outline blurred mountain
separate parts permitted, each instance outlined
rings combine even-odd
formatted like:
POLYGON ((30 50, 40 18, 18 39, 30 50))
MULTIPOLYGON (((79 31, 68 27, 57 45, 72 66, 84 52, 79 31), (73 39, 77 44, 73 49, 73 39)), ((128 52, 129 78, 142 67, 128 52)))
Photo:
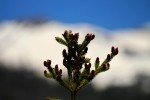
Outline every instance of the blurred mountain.
POLYGON ((26 26, 32 26, 33 27, 43 25, 51 21, 52 20, 50 20, 45 17, 34 17, 30 18, 21 18, 14 21, 19 24, 24 24, 26 26))
MULTIPOLYGON (((124 86, 133 84, 134 77, 138 72, 144 73, 150 76, 150 46, 150 31, 149 27, 145 27, 132 29, 120 30, 111 31, 103 28, 88 24, 84 23, 69 24, 52 21, 48 21, 44 19, 37 18, 33 19, 25 19, 18 21, 15 20, 3 22, 0 23, 0 61, 6 65, 13 69, 18 69, 23 68, 27 70, 32 71, 39 75, 44 74, 40 71, 45 69, 43 66, 43 61, 48 59, 52 60, 52 65, 58 64, 62 68, 64 76, 66 71, 62 64, 62 51, 65 47, 59 44, 55 40, 56 36, 62 37, 62 33, 66 30, 72 30, 73 33, 79 32, 80 34, 79 42, 81 43, 84 38, 85 34, 92 33, 96 35, 95 39, 91 43, 88 48, 89 48, 87 56, 91 58, 91 63, 93 64, 96 57, 100 57, 101 62, 104 60, 108 53, 110 53, 110 47, 114 46, 119 48, 119 54, 111 61, 111 65, 110 70, 105 73, 102 73, 102 75, 98 75, 92 82, 93 87, 97 89, 105 88, 113 83, 117 86, 124 86), (27 65, 26 67, 22 66, 19 66, 23 64, 27 65)), ((91 67, 94 68, 94 66, 91 67)))

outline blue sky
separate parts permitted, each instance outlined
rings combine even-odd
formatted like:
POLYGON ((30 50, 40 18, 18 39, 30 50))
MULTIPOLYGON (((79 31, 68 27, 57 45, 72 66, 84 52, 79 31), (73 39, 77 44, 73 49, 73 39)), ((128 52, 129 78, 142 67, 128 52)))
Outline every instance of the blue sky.
POLYGON ((95 25, 111 30, 122 29, 135 28, 140 27, 144 24, 150 22, 150 0, 0 0, 0 21, 9 20, 40 17, 46 18, 50 20, 54 20, 66 23, 87 23, 95 25))

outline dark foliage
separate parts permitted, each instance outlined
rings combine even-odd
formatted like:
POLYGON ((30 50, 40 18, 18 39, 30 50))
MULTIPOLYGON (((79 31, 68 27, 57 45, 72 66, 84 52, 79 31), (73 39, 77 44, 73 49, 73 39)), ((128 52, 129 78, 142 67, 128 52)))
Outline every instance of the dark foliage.
MULTIPOLYGON (((12 69, 8 69, 6 68, 11 68, 11 66, 5 66, 1 64, 0 65, 0 100, 45 100, 45 97, 49 96, 54 97, 62 98, 64 100, 69 100, 68 94, 66 92, 63 88, 57 84, 53 84, 45 80, 45 78, 41 78, 37 76, 34 72, 23 69, 18 70, 12 69)), ((127 87, 114 87, 112 86, 102 91, 97 91, 92 88, 91 84, 90 84, 79 92, 77 95, 77 100, 150 100, 150 92, 148 93, 144 93, 141 89, 142 86, 144 85, 143 82, 148 81, 150 84, 150 77, 147 77, 143 75, 139 75, 141 76, 138 76, 137 81, 134 85, 127 87)))

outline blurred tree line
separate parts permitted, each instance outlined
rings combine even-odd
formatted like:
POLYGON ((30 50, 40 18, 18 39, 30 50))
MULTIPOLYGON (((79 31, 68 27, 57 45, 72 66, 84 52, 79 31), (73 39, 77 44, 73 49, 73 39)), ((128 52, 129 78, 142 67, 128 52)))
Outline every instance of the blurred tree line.
MULTIPOLYGON (((5 66, 5 65, 1 63, 0 66, 0 100, 46 100, 46 96, 62 98, 64 100, 69 100, 69 92, 62 87, 57 84, 54 83, 56 82, 50 82, 46 80, 45 81, 45 77, 42 78, 42 77, 37 76, 34 72, 23 69, 11 69, 11 66, 5 66)), ((122 86, 124 87, 118 86, 111 86, 104 90, 98 90, 100 91, 94 90, 94 89, 91 84, 84 88, 79 92, 77 96, 77 100, 150 100, 150 76, 144 75, 145 74, 140 74, 136 76, 136 81, 133 85, 129 86, 122 86)))

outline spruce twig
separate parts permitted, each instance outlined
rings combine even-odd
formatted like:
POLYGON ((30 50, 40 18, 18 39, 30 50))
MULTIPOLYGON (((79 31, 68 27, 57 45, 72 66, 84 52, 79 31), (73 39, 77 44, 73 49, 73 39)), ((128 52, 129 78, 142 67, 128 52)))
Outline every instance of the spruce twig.
MULTIPOLYGON (((44 66, 48 69, 44 71, 44 76, 48 78, 56 80, 59 84, 65 88, 70 91, 71 95, 71 100, 76 100, 76 95, 79 90, 83 87, 87 85, 92 79, 100 73, 106 71, 110 68, 110 66, 109 62, 118 54, 119 50, 113 46, 112 45, 111 52, 111 53, 107 55, 106 59, 101 63, 99 57, 97 57, 94 64, 95 68, 95 70, 92 70, 90 69, 92 65, 90 62, 90 58, 86 57, 85 57, 88 51, 88 47, 87 47, 91 41, 95 38, 95 35, 91 33, 88 33, 85 37, 85 38, 81 44, 78 43, 79 35, 79 33, 77 33, 73 34, 72 31, 67 31, 67 29, 64 33, 63 35, 62 33, 63 38, 57 37, 55 37, 56 41, 61 44, 67 47, 67 51, 65 48, 62 52, 63 58, 63 65, 67 68, 68 74, 68 79, 66 82, 63 78, 62 80, 62 69, 59 69, 58 65, 55 65, 55 67, 52 67, 51 64, 51 60, 44 61, 44 66)), ((61 99, 57 99, 47 98, 47 100, 59 100, 61 99)))

